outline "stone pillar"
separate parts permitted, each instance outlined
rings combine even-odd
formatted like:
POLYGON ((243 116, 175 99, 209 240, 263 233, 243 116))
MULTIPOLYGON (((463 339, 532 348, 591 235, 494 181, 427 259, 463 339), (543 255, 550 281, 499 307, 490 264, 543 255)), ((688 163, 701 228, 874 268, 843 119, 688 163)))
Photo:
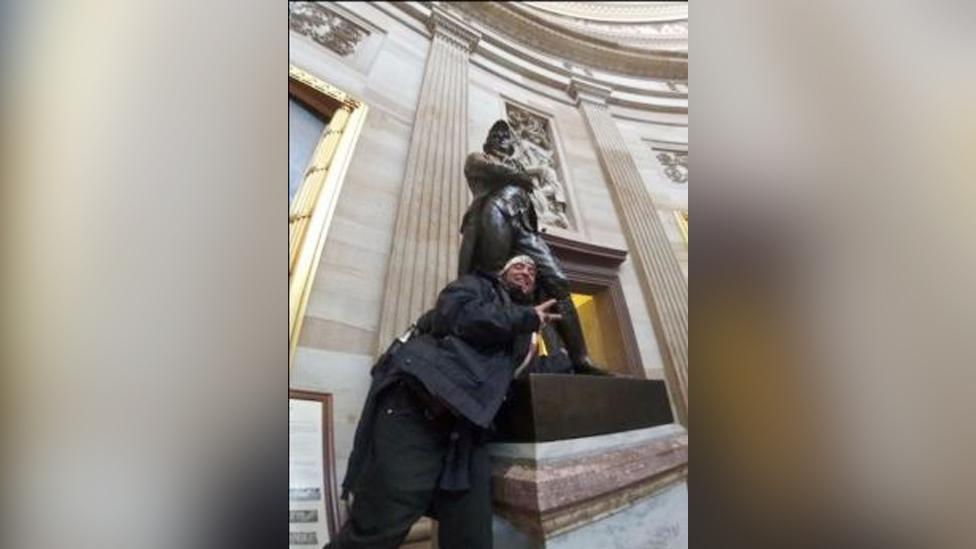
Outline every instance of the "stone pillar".
POLYGON ((653 200, 643 181, 619 131, 608 110, 606 100, 612 91, 608 88, 573 77, 568 92, 575 100, 588 126, 604 172, 611 189, 641 284, 648 299, 649 311, 661 344, 667 381, 679 421, 687 426, 688 384, 688 295, 687 282, 674 254, 653 200))
POLYGON ((456 276, 460 240, 459 232, 462 216, 471 198, 463 174, 463 165, 467 150, 468 57, 481 35, 458 19, 435 7, 427 24, 433 34, 415 118, 387 275, 377 352, 382 352, 393 338, 405 329, 435 303, 437 292, 456 276))

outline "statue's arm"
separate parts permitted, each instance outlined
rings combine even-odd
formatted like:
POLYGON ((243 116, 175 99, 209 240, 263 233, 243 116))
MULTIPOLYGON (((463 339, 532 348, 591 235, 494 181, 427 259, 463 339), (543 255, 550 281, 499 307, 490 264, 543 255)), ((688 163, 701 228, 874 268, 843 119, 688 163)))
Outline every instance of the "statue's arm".
POLYGON ((468 179, 479 179, 492 189, 496 189, 512 183, 517 184, 531 190, 533 185, 532 177, 533 173, 520 171, 491 158, 486 153, 471 153, 467 158, 464 169, 465 175, 468 179))

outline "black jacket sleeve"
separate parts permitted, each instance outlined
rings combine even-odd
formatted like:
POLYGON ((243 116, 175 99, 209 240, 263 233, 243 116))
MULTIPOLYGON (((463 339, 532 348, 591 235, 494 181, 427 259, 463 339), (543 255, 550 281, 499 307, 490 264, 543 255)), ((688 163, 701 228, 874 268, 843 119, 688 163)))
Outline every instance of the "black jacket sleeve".
POLYGON ((438 320, 443 323, 444 330, 478 347, 507 345, 518 334, 535 332, 539 326, 539 319, 533 307, 514 304, 504 304, 494 294, 494 289, 484 287, 487 282, 482 281, 475 275, 465 275, 448 285, 439 296, 436 307, 438 320))

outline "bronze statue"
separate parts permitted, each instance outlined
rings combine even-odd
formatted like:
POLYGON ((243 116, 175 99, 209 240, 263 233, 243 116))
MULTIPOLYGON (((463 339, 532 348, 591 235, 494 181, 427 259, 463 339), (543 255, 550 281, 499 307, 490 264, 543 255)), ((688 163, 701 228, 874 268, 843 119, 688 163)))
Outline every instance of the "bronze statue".
POLYGON ((499 120, 491 127, 482 152, 471 153, 466 159, 464 173, 474 198, 463 218, 461 230, 463 234, 459 260, 459 276, 475 271, 498 272, 512 256, 522 254, 530 256, 536 263, 538 288, 546 295, 557 300, 557 311, 563 318, 554 325, 564 343, 575 373, 601 374, 606 373, 595 367, 588 353, 578 315, 570 297, 569 282, 556 258, 538 232, 537 215, 530 196, 533 190, 533 177, 543 176, 542 168, 526 168, 515 157, 519 140, 506 120, 499 120))

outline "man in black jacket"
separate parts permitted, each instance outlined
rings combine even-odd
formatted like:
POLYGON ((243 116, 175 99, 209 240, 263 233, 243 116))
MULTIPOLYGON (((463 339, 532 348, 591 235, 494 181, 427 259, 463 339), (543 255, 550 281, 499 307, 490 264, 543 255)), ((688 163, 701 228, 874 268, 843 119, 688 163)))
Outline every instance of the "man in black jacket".
POLYGON ((536 267, 530 256, 512 257, 497 275, 479 271, 459 277, 440 292, 436 307, 418 321, 415 335, 404 343, 396 343, 374 366, 372 384, 357 431, 343 488, 343 497, 352 492, 351 516, 329 548, 398 548, 413 522, 425 514, 439 520, 439 546, 443 549, 489 549, 492 545, 490 494, 490 471, 484 436, 505 397, 515 370, 532 360, 539 328, 561 317, 547 312, 556 300, 533 306, 536 267))

